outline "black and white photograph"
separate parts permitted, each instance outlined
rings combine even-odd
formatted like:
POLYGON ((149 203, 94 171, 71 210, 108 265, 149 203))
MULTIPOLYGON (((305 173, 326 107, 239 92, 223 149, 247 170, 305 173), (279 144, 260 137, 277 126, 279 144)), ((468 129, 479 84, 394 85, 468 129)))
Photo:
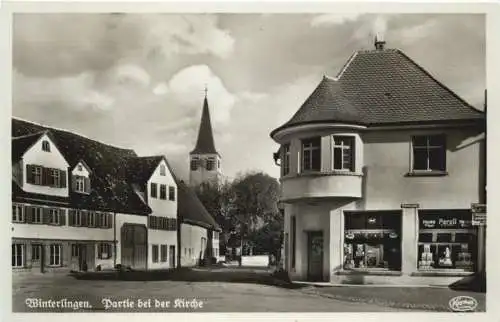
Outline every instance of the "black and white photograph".
POLYGON ((13 12, 11 18, 11 82, 10 145, 11 205, 10 236, 13 313, 114 313, 385 312, 486 312, 486 214, 487 210, 486 121, 488 98, 486 53, 487 17, 486 13, 338 12, 145 12, 82 12, 13 12))

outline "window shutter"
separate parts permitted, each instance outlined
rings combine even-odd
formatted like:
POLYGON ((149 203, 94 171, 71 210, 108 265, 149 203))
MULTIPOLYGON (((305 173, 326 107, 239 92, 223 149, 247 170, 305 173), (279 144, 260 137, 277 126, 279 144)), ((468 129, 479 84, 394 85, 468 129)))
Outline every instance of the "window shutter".
POLYGON ((71 183, 72 191, 76 191, 76 176, 72 175, 74 176, 71 176, 71 183))
POLYGON ((43 223, 48 224, 50 223, 50 219, 52 219, 50 217, 49 208, 42 208, 42 211, 43 223))
POLYGON ((58 185, 62 188, 66 188, 67 172, 62 170, 59 172, 60 178, 60 185, 58 185))
POLYGON ((75 211, 74 209, 70 209, 68 215, 68 225, 70 226, 74 226, 74 221, 75 211))
POLYGON ((95 227, 99 228, 103 227, 102 226, 101 216, 104 215, 100 213, 96 213, 95 218, 95 227))
POLYGON ((59 219, 60 226, 65 226, 66 224, 66 210, 64 209, 59 209, 59 211, 60 221, 59 219))
POLYGON ((108 228, 112 228, 113 226, 113 217, 111 213, 109 213, 107 214, 108 218, 108 228))
POLYGON ((88 213, 90 212, 86 211, 81 211, 81 226, 86 227, 88 226, 88 213))
POLYGON ((90 179, 88 178, 84 178, 84 189, 85 187, 84 191, 87 193, 90 193, 90 179))
POLYGON ((34 208, 30 206, 23 206, 25 222, 28 223, 32 223, 34 218, 34 208))
POLYGON ((27 164, 26 167, 26 174, 27 182, 30 183, 34 183, 33 166, 34 165, 27 164))

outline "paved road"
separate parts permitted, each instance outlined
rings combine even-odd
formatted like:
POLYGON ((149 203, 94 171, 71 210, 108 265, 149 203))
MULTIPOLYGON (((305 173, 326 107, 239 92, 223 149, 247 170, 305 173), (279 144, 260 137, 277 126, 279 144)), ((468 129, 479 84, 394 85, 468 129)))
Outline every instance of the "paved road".
POLYGON ((88 309, 94 311, 114 311, 127 312, 145 311, 156 312, 160 311, 171 312, 358 312, 403 311, 386 307, 368 304, 352 303, 322 297, 317 295, 307 294, 300 290, 293 290, 270 286, 251 284, 215 282, 155 281, 142 282, 124 281, 91 281, 77 280, 67 276, 39 276, 22 279, 14 278, 13 287, 13 312, 42 311, 71 311, 71 308, 61 309, 31 309, 26 305, 27 299, 46 300, 61 300, 66 297, 68 303, 73 300, 87 301, 93 307, 88 309), (105 297, 111 300, 115 308, 105 310, 102 301, 105 297), (150 308, 138 308, 139 302, 146 306, 149 300, 150 308), (183 306, 191 306, 196 304, 197 308, 183 308, 183 306), (164 307, 154 307, 163 304, 164 307), (167 309, 166 303, 170 304, 167 309))

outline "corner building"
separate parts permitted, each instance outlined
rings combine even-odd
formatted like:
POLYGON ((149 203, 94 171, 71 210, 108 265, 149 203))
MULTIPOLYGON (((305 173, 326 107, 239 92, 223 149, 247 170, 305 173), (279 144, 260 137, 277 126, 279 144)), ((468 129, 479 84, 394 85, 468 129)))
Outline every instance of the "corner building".
POLYGON ((376 49, 354 52, 336 78, 326 76, 289 121, 271 132, 271 138, 281 146, 275 157, 281 167, 281 200, 285 206, 284 265, 293 280, 326 281, 334 283, 377 284, 435 284, 447 285, 481 269, 484 262, 484 245, 478 241, 478 228, 472 222, 472 204, 485 204, 485 114, 464 101, 400 50, 384 48, 384 42, 376 41, 376 49))

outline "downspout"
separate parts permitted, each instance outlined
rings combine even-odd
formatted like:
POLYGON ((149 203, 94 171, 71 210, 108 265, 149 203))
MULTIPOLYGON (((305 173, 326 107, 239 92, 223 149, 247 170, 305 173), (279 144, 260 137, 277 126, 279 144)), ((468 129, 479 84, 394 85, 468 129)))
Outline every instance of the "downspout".
POLYGON ((113 251, 114 253, 114 268, 116 267, 117 263, 117 247, 116 230, 116 210, 113 214, 113 216, 114 238, 113 242, 114 244, 113 248, 114 247, 113 251))

